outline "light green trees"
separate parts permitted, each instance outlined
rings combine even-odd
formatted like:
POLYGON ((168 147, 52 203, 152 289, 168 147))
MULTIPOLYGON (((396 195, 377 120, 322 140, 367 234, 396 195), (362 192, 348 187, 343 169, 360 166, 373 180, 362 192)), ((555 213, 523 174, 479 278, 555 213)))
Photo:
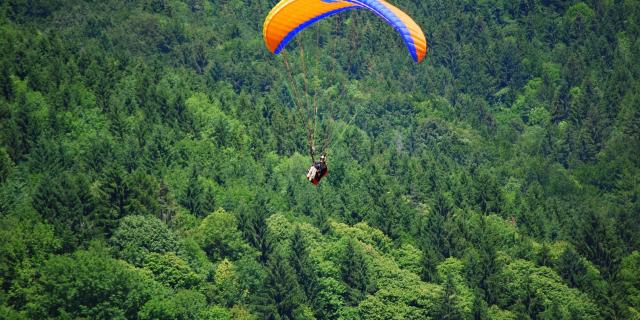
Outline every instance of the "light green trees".
POLYGON ((640 270, 640 252, 634 251, 633 253, 623 259, 620 272, 619 271, 618 290, 618 298, 622 300, 618 302, 622 316, 631 319, 640 319, 640 280, 638 277, 640 270))
POLYGON ((1 303, 10 303, 17 310, 24 308, 30 299, 31 288, 38 272, 38 267, 47 261, 49 257, 59 250, 61 246, 61 240, 54 235, 54 227, 39 220, 36 213, 22 212, 22 216, 10 215, 0 217, 0 238, 4 240, 0 242, 0 282, 4 289, 1 295, 1 303))
POLYGON ((471 319, 472 309, 474 301, 474 296, 471 290, 465 282, 463 274, 463 262, 454 258, 448 258, 438 265, 437 269, 439 281, 443 288, 443 292, 440 316, 445 319, 471 319))
POLYGON ((205 94, 199 93, 187 99, 186 104, 187 108, 193 115, 196 128, 202 136, 209 139, 213 139, 218 147, 228 146, 238 149, 244 148, 249 143, 249 138, 244 132, 245 130, 242 124, 236 119, 225 114, 220 108, 219 103, 210 101, 205 94))
POLYGON ((164 254, 160 254, 153 252, 151 252, 146 255, 143 263, 144 268, 152 272, 156 281, 161 283, 168 287, 177 289, 182 288, 188 289, 197 286, 203 282, 203 277, 195 273, 186 261, 179 257, 173 252, 169 252, 164 254))
POLYGON ((30 290, 29 303, 26 308, 31 318, 85 318, 136 319, 138 311, 142 309, 143 305, 153 297, 165 294, 166 291, 145 272, 138 270, 124 262, 110 258, 103 249, 93 249, 89 251, 79 251, 69 256, 55 256, 48 261, 39 269, 40 277, 30 290))
POLYGON ((521 315, 536 316, 550 315, 561 316, 561 318, 577 317, 581 319, 599 319, 599 310, 590 298, 576 289, 567 287, 556 273, 548 267, 537 267, 531 262, 523 260, 514 260, 503 268, 495 279, 495 287, 499 306, 521 315))
POLYGON ((172 231, 161 221, 153 216, 128 216, 120 220, 119 226, 111 237, 110 242, 117 251, 117 256, 135 265, 141 265, 150 252, 159 253, 176 252, 179 248, 179 243, 172 231))
POLYGON ((208 307, 206 299, 204 295, 195 291, 187 290, 180 290, 174 294, 166 296, 158 296, 154 297, 143 306, 138 315, 140 320, 164 320, 177 319, 181 320, 196 319, 210 320, 217 319, 232 319, 229 311, 223 308, 215 307, 208 307))
POLYGON ((228 307, 232 307, 246 299, 248 292, 246 289, 242 288, 236 266, 229 259, 221 260, 216 267, 213 276, 213 283, 211 295, 212 296, 211 300, 222 306, 228 307))
POLYGON ((228 213, 221 208, 206 217, 200 224, 194 233, 194 238, 207 254, 212 261, 217 261, 226 258, 236 259, 249 250, 248 245, 243 241, 242 236, 237 227, 237 223, 236 219, 232 214, 228 213))

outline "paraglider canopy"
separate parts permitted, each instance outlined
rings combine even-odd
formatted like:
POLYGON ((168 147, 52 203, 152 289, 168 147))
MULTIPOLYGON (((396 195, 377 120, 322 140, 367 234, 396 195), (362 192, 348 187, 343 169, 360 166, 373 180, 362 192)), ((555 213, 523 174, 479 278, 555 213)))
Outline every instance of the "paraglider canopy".
POLYGON ((400 33, 414 61, 421 62, 425 57, 427 50, 427 41, 421 28, 404 12, 383 0, 281 0, 266 17, 263 28, 263 35, 267 48, 273 53, 278 54, 298 33, 314 23, 330 16, 346 10, 360 8, 366 9, 374 13, 400 33))

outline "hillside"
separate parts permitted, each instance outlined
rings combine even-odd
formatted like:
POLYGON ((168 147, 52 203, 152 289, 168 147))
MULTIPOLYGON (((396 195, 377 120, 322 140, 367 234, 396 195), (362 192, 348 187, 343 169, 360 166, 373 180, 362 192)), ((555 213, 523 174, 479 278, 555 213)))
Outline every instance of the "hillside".
POLYGON ((527 0, 455 1, 393 0, 423 28, 430 45, 426 60, 416 65, 395 31, 367 10, 345 11, 301 32, 280 56, 269 53, 262 38, 263 20, 276 1, 181 0, 105 1, 6 0, 0 7, 0 318, 19 319, 640 319, 640 1, 631 0, 527 0), (304 90, 318 107, 316 144, 327 146, 329 174, 316 188, 304 179, 309 164, 307 131, 297 90, 304 90))

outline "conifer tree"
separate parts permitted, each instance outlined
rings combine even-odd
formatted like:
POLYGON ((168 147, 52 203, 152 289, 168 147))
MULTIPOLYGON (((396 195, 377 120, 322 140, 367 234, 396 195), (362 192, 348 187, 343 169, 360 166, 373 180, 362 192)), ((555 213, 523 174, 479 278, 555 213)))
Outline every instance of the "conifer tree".
POLYGON ((355 305, 364 298, 370 283, 368 272, 368 267, 364 255, 353 239, 348 239, 342 259, 341 270, 342 278, 349 288, 347 292, 347 300, 353 305, 355 305))
POLYGON ((307 301, 312 302, 314 301, 318 291, 318 279, 309 256, 308 250, 305 242, 302 236, 302 232, 299 227, 296 227, 291 240, 291 247, 290 264, 297 276, 298 282, 302 288, 307 299, 307 301))
POLYGON ((40 214, 44 220, 49 222, 54 226, 56 234, 63 240, 63 249, 70 252, 83 242, 90 238, 93 224, 90 217, 95 208, 95 203, 93 198, 89 191, 88 183, 81 177, 74 177, 67 173, 57 173, 50 176, 46 177, 38 187, 33 198, 33 206, 40 214))
POLYGON ((183 195, 178 202, 182 205, 192 213, 197 216, 202 216, 206 214, 202 199, 203 199, 204 193, 203 188, 198 180, 198 172, 195 167, 193 167, 190 174, 188 179, 188 183, 183 195))
POLYGON ((296 319, 296 315, 299 311, 304 299, 303 294, 295 277, 295 273, 284 257, 277 253, 270 256, 267 265, 267 276, 260 295, 257 308, 264 319, 296 319))

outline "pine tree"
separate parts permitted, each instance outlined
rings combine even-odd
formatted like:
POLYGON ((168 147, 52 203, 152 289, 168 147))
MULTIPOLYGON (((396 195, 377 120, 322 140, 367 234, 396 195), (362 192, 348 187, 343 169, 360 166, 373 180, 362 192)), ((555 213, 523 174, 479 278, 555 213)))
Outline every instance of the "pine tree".
POLYGON ((612 276, 616 269, 622 255, 622 244, 619 236, 616 232, 610 219, 600 212, 596 212, 594 208, 585 208, 584 221, 577 225, 576 235, 574 239, 574 244, 579 253, 600 267, 604 277, 612 276))
POLYGON ((180 198, 179 203, 191 212, 197 216, 203 216, 206 214, 202 199, 203 199, 204 192, 203 188, 198 180, 198 172, 194 166, 191 171, 186 189, 182 197, 180 198))
POLYGON ((543 244, 538 255, 537 260, 538 265, 543 266, 550 266, 551 264, 551 256, 550 249, 547 243, 543 243, 543 244))
POLYGON ((447 273, 447 277, 442 285, 444 290, 441 304, 442 308, 438 317, 439 319, 448 320, 455 320, 463 318, 461 313, 457 306, 458 301, 457 292, 451 273, 447 273))
POLYGON ((258 258, 262 264, 266 264, 273 249, 272 244, 269 239, 267 225, 266 221, 268 212, 257 208, 256 211, 252 210, 247 211, 244 215, 241 215, 241 220, 239 225, 242 229, 244 237, 260 254, 258 258))
POLYGON ((495 176, 489 173, 482 172, 477 179, 475 192, 476 196, 476 202, 480 210, 481 211, 486 214, 495 213, 500 213, 503 202, 502 195, 497 182, 495 176))
POLYGON ((302 236, 302 231, 297 226, 291 240, 291 248, 290 263, 297 276, 298 282, 304 291, 307 301, 313 302, 318 292, 318 280, 307 250, 306 244, 302 236))
POLYGON ((565 249, 558 259, 557 264, 557 270, 560 276, 572 287, 576 288, 580 288, 584 283, 583 278, 586 272, 586 264, 582 261, 582 257, 576 253, 572 247, 567 247, 569 248, 565 249))
POLYGON ((298 311, 304 299, 303 294, 295 277, 295 273, 284 257, 279 254, 270 255, 267 265, 267 276, 262 291, 259 295, 259 300, 257 308, 264 319, 295 319, 298 311))
POLYGON ((342 278, 349 288, 347 299, 352 305, 357 305, 357 303, 363 299, 369 286, 368 268, 365 259, 364 254, 360 251, 361 249, 356 247, 355 240, 349 239, 347 243, 342 261, 341 268, 342 278))
POLYGON ((40 214, 43 218, 54 226, 56 233, 63 241, 63 249, 66 251, 72 251, 83 242, 89 239, 93 230, 90 216, 95 208, 95 202, 89 191, 88 183, 81 176, 77 177, 73 177, 68 173, 55 173, 46 177, 38 187, 33 197, 33 206, 40 214))
POLYGON ((421 273, 421 277, 424 281, 431 282, 435 280, 437 276, 437 269, 436 271, 437 264, 440 259, 439 255, 435 251, 430 245, 425 245, 422 251, 421 262, 422 268, 421 273))
POLYGON ((9 176, 13 166, 13 163, 8 153, 7 153, 5 148, 0 148, 0 185, 4 183, 9 176))
POLYGON ((108 237, 117 225, 119 219, 127 215, 127 206, 131 191, 126 182, 126 172, 121 166, 116 163, 110 163, 108 167, 104 170, 104 174, 98 189, 98 205, 93 219, 97 227, 108 237))

